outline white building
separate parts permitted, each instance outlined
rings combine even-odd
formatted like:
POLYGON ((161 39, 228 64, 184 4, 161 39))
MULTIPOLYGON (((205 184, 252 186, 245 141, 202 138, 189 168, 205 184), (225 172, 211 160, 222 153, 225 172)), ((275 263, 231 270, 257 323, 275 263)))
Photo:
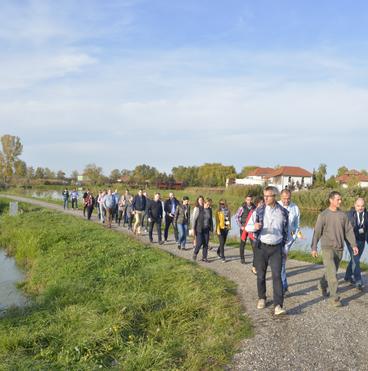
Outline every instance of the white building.
POLYGON ((306 170, 299 167, 283 166, 276 169, 268 175, 268 185, 274 186, 280 191, 286 188, 298 190, 300 189, 307 188, 313 184, 313 174, 306 170))

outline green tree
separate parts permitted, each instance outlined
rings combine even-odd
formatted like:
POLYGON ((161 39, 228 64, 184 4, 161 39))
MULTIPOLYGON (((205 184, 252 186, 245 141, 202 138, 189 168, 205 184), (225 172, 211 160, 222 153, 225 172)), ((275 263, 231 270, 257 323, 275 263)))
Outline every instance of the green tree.
POLYGON ((55 173, 53 171, 46 167, 44 170, 44 177, 47 179, 54 179, 55 177, 55 173))
POLYGON ((59 170, 56 175, 57 179, 62 180, 64 180, 66 175, 66 173, 64 171, 60 170, 59 170))
POLYGON ((337 176, 341 176, 345 174, 349 169, 346 166, 342 166, 338 168, 337 172, 337 176))
POLYGON ((244 166, 239 174, 240 179, 241 178, 244 178, 248 176, 248 174, 257 168, 259 167, 257 166, 244 166))
POLYGON ((142 183, 146 181, 156 181, 158 177, 159 173, 159 171, 154 167, 144 164, 135 167, 133 171, 133 178, 137 181, 142 183))
POLYGON ((186 183, 187 185, 192 186, 198 186, 199 184, 198 174, 199 168, 195 166, 189 167, 181 166, 177 166, 179 167, 173 167, 172 170, 172 175, 176 182, 177 181, 181 181, 186 183))
POLYGON ((97 165, 93 163, 86 165, 86 166, 83 172, 83 176, 87 178, 88 178, 89 182, 90 182, 95 185, 96 184, 101 184, 103 181, 104 175, 103 177, 103 172, 102 167, 97 166, 97 165))
POLYGON ((335 176, 331 176, 326 182, 325 185, 327 188, 336 189, 340 187, 339 183, 337 181, 335 176))
POLYGON ((15 172, 15 164, 19 157, 22 153, 23 149, 23 145, 22 145, 19 137, 10 135, 2 135, 1 139, 2 146, 2 151, 0 156, 0 160, 1 172, 5 181, 12 177, 15 172))
POLYGON ((109 177, 111 181, 115 183, 119 178, 120 180, 121 174, 121 173, 119 169, 115 169, 111 171, 110 176, 111 177, 109 177))
POLYGON ((314 187, 317 187, 324 186, 326 182, 327 166, 326 164, 321 163, 319 166, 317 171, 314 171, 314 187))
POLYGON ((206 186, 225 186, 226 178, 232 178, 236 177, 236 172, 234 166, 226 166, 220 163, 207 163, 199 167, 198 176, 201 185, 206 186))
POLYGON ((35 173, 34 177, 37 179, 44 179, 45 177, 45 170, 41 167, 37 167, 35 171, 35 173))
POLYGON ((21 160, 16 160, 14 165, 15 171, 15 175, 18 177, 23 178, 27 176, 27 167, 25 162, 21 160))
POLYGON ((73 170, 70 175, 70 177, 73 181, 77 181, 78 180, 79 172, 77 170, 73 170))
POLYGON ((33 179, 35 176, 35 171, 33 167, 31 166, 29 167, 27 167, 27 173, 26 175, 28 179, 33 179))

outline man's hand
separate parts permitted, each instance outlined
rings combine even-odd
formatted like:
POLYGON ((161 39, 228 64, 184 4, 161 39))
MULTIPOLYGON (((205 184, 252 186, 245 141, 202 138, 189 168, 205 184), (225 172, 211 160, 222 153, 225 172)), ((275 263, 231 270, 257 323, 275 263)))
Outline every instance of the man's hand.
POLYGON ((359 253, 358 247, 356 246, 354 247, 353 248, 353 252, 354 256, 358 255, 359 253))
POLYGON ((260 230, 262 227, 262 223, 255 223, 254 226, 255 230, 260 230))
POLYGON ((313 258, 317 258, 318 256, 318 252, 316 250, 312 250, 311 254, 313 258))

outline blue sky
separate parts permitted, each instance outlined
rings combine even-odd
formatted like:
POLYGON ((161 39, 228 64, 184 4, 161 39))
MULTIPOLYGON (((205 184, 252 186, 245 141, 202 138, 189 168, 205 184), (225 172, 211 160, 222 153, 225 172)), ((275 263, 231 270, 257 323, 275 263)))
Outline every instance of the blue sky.
POLYGON ((132 168, 144 162, 166 172, 176 165, 198 165, 208 161, 234 165, 239 171, 243 165, 297 165, 311 170, 323 161, 331 174, 341 165, 359 169, 368 168, 363 152, 366 146, 368 110, 368 4, 363 1, 288 1, 202 0, 192 1, 98 0, 38 1, 0 0, 0 134, 12 134, 20 137, 24 145, 23 159, 30 165, 48 167, 54 170, 82 171, 86 164, 93 163, 103 167, 107 175, 113 168, 132 168))

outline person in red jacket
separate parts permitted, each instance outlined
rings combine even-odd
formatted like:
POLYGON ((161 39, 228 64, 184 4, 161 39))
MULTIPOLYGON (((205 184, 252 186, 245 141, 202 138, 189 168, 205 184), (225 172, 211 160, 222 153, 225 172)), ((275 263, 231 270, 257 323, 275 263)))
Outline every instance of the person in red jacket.
POLYGON ((255 207, 249 211, 249 212, 245 221, 242 229, 243 231, 241 236, 241 240, 244 244, 244 246, 248 236, 250 240, 253 252, 252 272, 257 275, 256 267, 255 269, 254 262, 254 243, 253 243, 255 239, 254 234, 251 232, 247 232, 246 230, 246 226, 251 223, 255 223, 252 219, 252 215, 254 214, 255 215, 254 211, 260 206, 262 205, 264 201, 262 197, 257 197, 254 201, 254 203, 255 207))

